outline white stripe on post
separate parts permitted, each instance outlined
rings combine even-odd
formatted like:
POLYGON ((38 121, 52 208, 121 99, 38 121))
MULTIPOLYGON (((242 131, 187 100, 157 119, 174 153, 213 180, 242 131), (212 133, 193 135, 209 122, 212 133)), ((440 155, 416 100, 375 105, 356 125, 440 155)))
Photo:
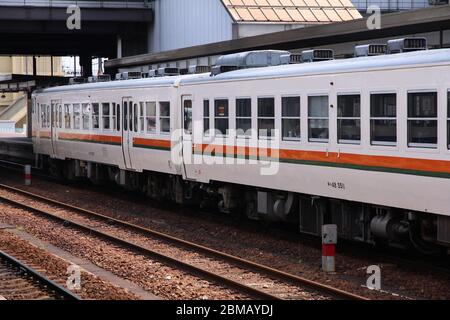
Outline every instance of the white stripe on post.
POLYGON ((24 170, 25 185, 27 186, 31 185, 31 165, 25 165, 24 170))
POLYGON ((335 246, 337 242, 337 225, 323 225, 322 228, 322 268, 324 272, 335 272, 335 246))

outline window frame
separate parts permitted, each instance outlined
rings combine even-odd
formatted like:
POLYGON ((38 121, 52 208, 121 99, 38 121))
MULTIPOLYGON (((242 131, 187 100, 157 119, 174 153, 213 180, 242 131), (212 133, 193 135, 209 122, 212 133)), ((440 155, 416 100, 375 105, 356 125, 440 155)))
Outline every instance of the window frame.
POLYGON ((168 100, 164 101, 157 101, 157 105, 159 110, 159 115, 158 119, 159 123, 159 134, 164 135, 170 135, 171 131, 171 124, 172 126, 171 117, 171 102, 168 100), (165 116, 162 115, 161 110, 162 104, 168 104, 169 108, 169 115, 165 116), (162 120, 166 120, 168 119, 169 121, 169 131, 163 131, 162 120))
POLYGON ((386 147, 393 148, 398 147, 399 143, 399 131, 398 133, 399 125, 399 100, 400 96, 398 92, 394 91, 376 91, 372 92, 369 92, 369 101, 370 105, 369 112, 369 139, 370 147, 386 147), (396 104, 395 109, 396 113, 395 117, 372 117, 372 95, 395 95, 396 104), (395 121, 396 142, 382 141, 373 141, 372 136, 372 121, 376 121, 379 120, 395 121))
POLYGON ((100 130, 100 120, 101 116, 100 111, 101 113, 100 103, 98 102, 93 102, 95 103, 91 103, 91 114, 92 130, 100 130), (94 111, 95 109, 95 105, 97 108, 97 115, 95 115, 94 111), (95 119, 97 116, 97 128, 95 125, 95 119))
POLYGON ((433 89, 428 89, 408 90, 406 93, 406 146, 408 149, 429 150, 439 150, 439 90, 435 88, 433 89), (431 118, 419 117, 415 118, 409 116, 409 100, 410 94, 426 94, 429 93, 434 93, 436 96, 436 117, 431 118), (436 121, 436 144, 424 143, 410 143, 410 121, 436 121))
POLYGON ((64 111, 64 129, 68 129, 71 130, 72 128, 72 104, 68 103, 64 103, 63 105, 64 111))
POLYGON ((214 113, 214 130, 215 136, 222 137, 228 137, 230 128, 230 100, 227 96, 226 98, 222 97, 215 97, 217 98, 213 98, 214 104, 214 109, 213 107, 214 113), (216 110, 216 101, 221 101, 219 100, 223 100, 227 101, 227 115, 222 117, 218 117, 216 110), (227 129, 225 133, 219 132, 217 128, 216 120, 220 119, 226 119, 227 121, 227 129))
POLYGON ((308 139, 307 138, 308 143, 311 143, 316 144, 314 143, 329 144, 330 142, 330 95, 331 94, 323 92, 325 93, 307 94, 306 97, 307 103, 306 107, 307 121, 307 126, 306 130, 308 139), (315 97, 327 97, 327 110, 328 116, 324 117, 310 116, 310 98, 314 98, 315 97), (328 125, 327 129, 328 133, 328 138, 324 139, 320 138, 312 138, 310 134, 310 120, 326 120, 328 121, 328 125))
POLYGON ((109 102, 101 102, 100 105, 100 118, 101 116, 100 126, 102 131, 110 131, 112 130, 111 121, 111 103, 109 102), (106 116, 107 118, 108 128, 105 128, 105 121, 104 106, 107 105, 108 105, 108 115, 106 116))
POLYGON ((259 121, 262 120, 272 120, 273 122, 273 130, 275 131, 277 126, 276 127, 277 121, 276 122, 277 117, 276 110, 277 112, 276 103, 276 96, 268 95, 266 96, 257 96, 256 101, 256 112, 257 134, 257 139, 260 140, 273 140, 276 135, 276 131, 274 135, 262 136, 260 134, 260 130, 259 121), (259 100, 262 99, 273 99, 273 115, 272 117, 264 116, 259 116, 259 100))
POLYGON ((362 128, 362 103, 363 99, 361 92, 344 92, 336 94, 336 138, 337 144, 344 145, 351 145, 358 146, 362 144, 363 137, 362 136, 363 133, 362 128), (359 96, 359 117, 354 117, 339 116, 339 97, 343 96, 359 96), (341 120, 346 120, 359 121, 359 134, 360 140, 354 140, 340 139, 340 128, 339 124, 341 120))
POLYGON ((241 139, 250 139, 252 136, 252 132, 251 132, 253 128, 252 123, 253 100, 252 97, 248 96, 238 96, 240 97, 235 97, 234 101, 235 103, 235 122, 236 138, 241 139), (237 111, 237 101, 239 100, 250 100, 250 116, 238 116, 237 111), (238 119, 250 120, 250 134, 238 134, 238 119))
POLYGON ((81 120, 82 118, 81 125, 82 130, 91 130, 91 122, 92 106, 90 109, 91 104, 89 103, 80 103, 81 105, 81 120), (87 128, 85 128, 85 119, 87 119, 87 128), (85 114, 84 110, 86 107, 87 111, 85 114))
POLYGON ((289 94, 285 95, 281 95, 280 101, 281 103, 281 140, 285 142, 290 142, 301 143, 302 141, 302 129, 301 131, 302 125, 302 95, 298 94, 289 94), (287 116, 283 116, 283 99, 286 98, 298 98, 299 100, 299 115, 297 119, 297 117, 287 116), (299 132, 299 137, 297 138, 288 138, 290 137, 285 138, 283 133, 284 131, 284 124, 283 126, 284 121, 282 120, 298 120, 300 125, 299 132))
POLYGON ((203 101, 203 135, 207 137, 210 137, 212 132, 211 127, 211 103, 209 98, 205 98, 201 101, 203 101), (204 104, 207 102, 208 113, 209 114, 205 115, 205 109, 206 105, 204 104), (205 127, 205 122, 206 120, 208 124, 208 128, 206 130, 205 127))

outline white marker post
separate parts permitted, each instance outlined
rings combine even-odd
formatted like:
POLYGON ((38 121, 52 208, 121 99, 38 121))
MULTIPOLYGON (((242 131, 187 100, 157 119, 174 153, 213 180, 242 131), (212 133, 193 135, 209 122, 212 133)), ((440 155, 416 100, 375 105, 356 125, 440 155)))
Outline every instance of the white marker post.
POLYGON ((324 272, 335 272, 335 246, 337 243, 337 225, 323 225, 322 228, 322 268, 324 272))
POLYGON ((25 165, 24 170, 24 174, 25 184, 26 186, 30 186, 31 184, 31 165, 25 165))

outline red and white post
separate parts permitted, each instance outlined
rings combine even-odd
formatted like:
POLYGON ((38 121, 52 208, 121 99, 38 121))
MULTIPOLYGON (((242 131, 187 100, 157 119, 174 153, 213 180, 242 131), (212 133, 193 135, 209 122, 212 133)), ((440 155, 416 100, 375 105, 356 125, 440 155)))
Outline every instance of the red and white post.
POLYGON ((24 168, 24 182, 26 186, 30 186, 31 184, 31 165, 25 165, 24 168))
POLYGON ((335 247, 337 243, 337 225, 323 225, 322 228, 322 270, 325 272, 335 272, 335 247))

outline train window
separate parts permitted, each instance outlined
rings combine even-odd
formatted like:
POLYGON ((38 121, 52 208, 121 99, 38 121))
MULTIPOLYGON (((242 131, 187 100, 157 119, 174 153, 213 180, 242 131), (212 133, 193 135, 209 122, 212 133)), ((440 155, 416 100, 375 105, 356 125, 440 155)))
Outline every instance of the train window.
POLYGON ((90 112, 89 104, 87 103, 83 103, 82 106, 82 117, 83 129, 85 130, 89 130, 90 128, 89 124, 90 112))
POLYGON ((371 116, 370 120, 371 138, 371 145, 380 145, 395 146, 397 141, 396 124, 396 111, 397 107, 396 102, 396 93, 390 93, 388 94, 371 94, 370 103, 371 116))
POLYGON ((437 92, 422 92, 420 93, 408 93, 408 147, 437 148, 437 92))
POLYGON ((242 98, 240 99, 236 99, 236 124, 237 136, 251 136, 251 98, 242 98))
POLYGON ((143 102, 139 102, 139 121, 140 131, 142 134, 145 130, 145 114, 144 116, 145 108, 145 103, 143 102))
POLYGON ((111 103, 111 112, 112 110, 111 119, 111 129, 113 130, 117 130, 117 114, 116 103, 111 103))
POLYGON ((156 131, 156 118, 157 120, 156 113, 156 102, 146 102, 146 115, 147 129, 147 133, 155 133, 156 131))
POLYGON ((102 129, 108 130, 111 129, 110 120, 110 104, 108 103, 102 103, 102 129))
POLYGON ((41 128, 45 128, 46 126, 46 117, 45 112, 46 108, 45 104, 41 104, 40 107, 41 124, 41 128))
POLYGON ((64 104, 64 115, 65 129, 71 129, 71 115, 70 104, 64 104))
POLYGON ((271 137, 274 135, 275 123, 275 98, 258 98, 258 137, 271 137))
POLYGON ((51 110, 50 105, 46 105, 46 127, 49 128, 51 127, 51 110))
POLYGON ((159 103, 160 109, 160 124, 161 130, 160 128, 161 133, 170 133, 170 102, 161 102, 159 103))
POLYGON ((123 104, 123 130, 126 131, 128 130, 128 102, 124 101, 123 104))
POLYGON ((116 129, 117 131, 121 131, 121 105, 122 104, 118 103, 116 105, 115 103, 117 112, 116 115, 116 129))
POLYGON ((93 103, 92 106, 92 119, 93 129, 99 129, 99 104, 97 103, 93 103))
POLYGON ((226 135, 229 128, 229 103, 227 99, 218 99, 214 101, 215 103, 215 130, 221 134, 226 135))
POLYGON ((360 114, 361 116, 360 107, 360 95, 338 95, 337 100, 337 123, 338 143, 347 144, 359 144, 361 140, 361 123, 360 114))
POLYGON ((74 123, 74 129, 80 129, 81 127, 81 113, 80 104, 73 104, 74 123))
POLYGON ((184 116, 183 123, 184 132, 187 134, 192 134, 192 100, 187 99, 185 100, 184 101, 183 108, 183 112, 184 116))
POLYGON ((139 114, 138 105, 137 103, 134 103, 133 108, 133 116, 134 128, 134 132, 138 132, 138 118, 139 114))
POLYGON ((447 95, 447 141, 448 149, 450 149, 450 92, 448 92, 447 95))
POLYGON ((209 135, 210 133, 210 101, 208 100, 204 100, 203 103, 203 132, 206 134, 204 135, 209 135))
POLYGON ((297 97, 282 97, 282 136, 283 140, 290 141, 300 141, 300 97, 296 96, 297 97))
POLYGON ((329 142, 329 111, 328 96, 308 96, 308 131, 309 141, 314 142, 329 142))
POLYGON ((58 128, 62 128, 63 120, 63 108, 61 103, 60 103, 56 106, 58 106, 58 128))

